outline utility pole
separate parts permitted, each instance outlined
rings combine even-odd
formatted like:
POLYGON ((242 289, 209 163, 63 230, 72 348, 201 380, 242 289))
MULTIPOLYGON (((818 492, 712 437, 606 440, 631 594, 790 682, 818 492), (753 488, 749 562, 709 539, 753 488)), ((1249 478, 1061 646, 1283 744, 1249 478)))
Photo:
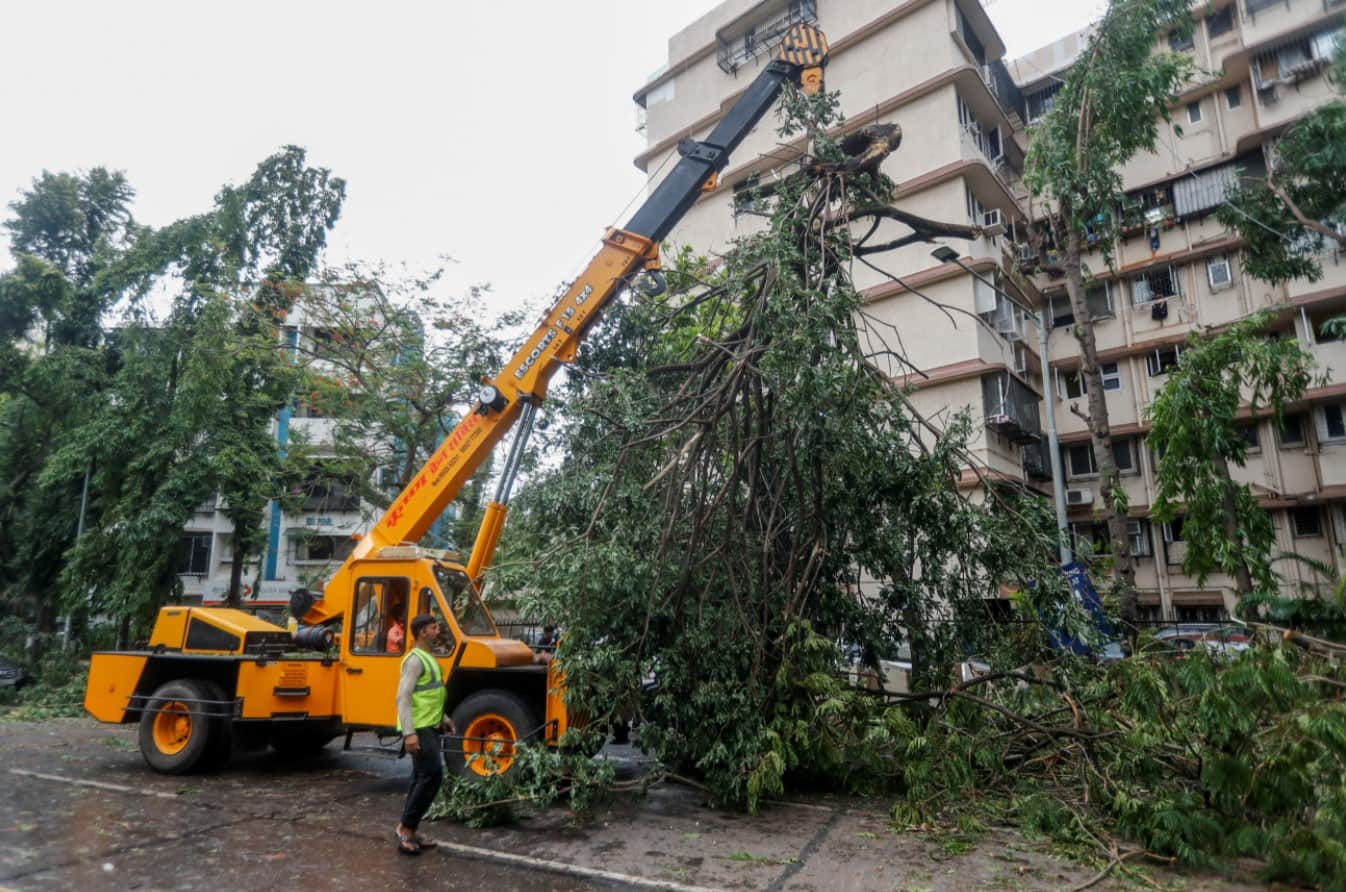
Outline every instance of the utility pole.
MULTIPOLYGON (((86 470, 84 475, 80 508, 77 525, 76 544, 80 541, 84 533, 89 483, 91 472, 91 460, 86 465, 86 470)), ((62 642, 62 650, 69 650, 72 632, 73 609, 67 608, 63 627, 62 642)))

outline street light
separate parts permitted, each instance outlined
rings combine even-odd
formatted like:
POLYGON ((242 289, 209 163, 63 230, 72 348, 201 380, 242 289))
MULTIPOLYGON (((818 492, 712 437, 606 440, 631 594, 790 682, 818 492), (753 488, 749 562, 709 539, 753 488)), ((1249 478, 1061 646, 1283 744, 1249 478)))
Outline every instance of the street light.
POLYGON ((939 245, 932 252, 932 257, 945 263, 953 262, 962 266, 959 260, 959 254, 953 249, 946 245, 939 245))

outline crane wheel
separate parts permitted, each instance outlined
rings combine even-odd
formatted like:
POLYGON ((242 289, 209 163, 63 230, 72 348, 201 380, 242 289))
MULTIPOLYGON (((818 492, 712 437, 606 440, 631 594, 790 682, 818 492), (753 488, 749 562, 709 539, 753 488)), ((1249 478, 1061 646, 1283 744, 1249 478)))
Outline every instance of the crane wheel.
POLYGON ((142 755, 151 768, 162 773, 181 774, 213 767, 228 755, 228 719, 210 715, 219 709, 202 701, 223 700, 220 689, 212 683, 196 680, 175 680, 164 683, 153 694, 140 719, 139 742, 142 755))
POLYGON ((454 775, 465 777, 482 777, 507 774, 515 764, 515 745, 537 739, 540 731, 540 722, 524 700, 511 692, 489 688, 469 696, 453 710, 452 718, 459 736, 451 739, 446 747, 446 761, 454 775))

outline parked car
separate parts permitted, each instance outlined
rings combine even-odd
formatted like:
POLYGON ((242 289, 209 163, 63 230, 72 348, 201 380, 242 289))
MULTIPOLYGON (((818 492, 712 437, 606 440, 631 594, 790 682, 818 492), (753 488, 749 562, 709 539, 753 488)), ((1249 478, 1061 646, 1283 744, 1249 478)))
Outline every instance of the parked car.
POLYGON ((1179 656, 1200 648, 1217 657, 1231 659, 1251 646, 1252 637, 1247 627, 1234 623, 1182 623, 1156 631, 1155 638, 1179 656))
POLYGON ((17 691, 33 683, 35 679, 19 664, 0 658, 0 688, 8 688, 17 691))

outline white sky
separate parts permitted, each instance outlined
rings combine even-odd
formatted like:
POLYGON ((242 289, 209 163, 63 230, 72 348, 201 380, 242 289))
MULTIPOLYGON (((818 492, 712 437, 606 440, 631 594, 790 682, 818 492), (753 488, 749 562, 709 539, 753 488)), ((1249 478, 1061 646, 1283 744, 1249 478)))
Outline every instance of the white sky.
MULTIPOLYGON (((604 226, 627 219, 623 209, 644 184, 631 159, 644 147, 630 94, 666 61, 668 37, 715 6, 719 0, 660 3, 589 0, 478 3, 399 0, 238 0, 212 4, 173 0, 46 0, 0 4, 0 206, 14 200, 42 170, 81 171, 100 165, 124 171, 137 191, 136 218, 155 227, 209 208, 219 186, 244 180, 259 161, 288 142, 306 147, 313 162, 348 180, 348 199, 329 244, 328 261, 381 260, 425 269, 446 254, 456 259, 449 281, 456 287, 489 281, 502 307, 546 295, 586 263, 604 226)), ((989 10, 1013 58, 1088 24, 1102 0, 991 0, 989 10)), ((0 233, 0 270, 12 268, 7 239, 0 233)))

